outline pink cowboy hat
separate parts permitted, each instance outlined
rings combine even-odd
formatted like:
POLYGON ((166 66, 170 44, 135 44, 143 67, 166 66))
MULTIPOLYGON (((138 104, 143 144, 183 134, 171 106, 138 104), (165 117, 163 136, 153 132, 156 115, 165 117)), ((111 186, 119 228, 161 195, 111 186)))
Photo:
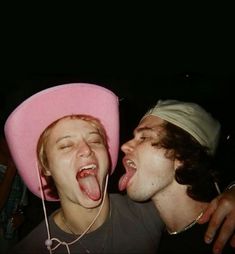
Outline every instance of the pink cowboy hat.
MULTIPOLYGON (((118 97, 112 92, 104 87, 92 84, 82 83, 72 83, 52 87, 44 90, 33 95, 18 106, 9 116, 5 124, 5 133, 8 145, 15 163, 18 169, 20 175, 31 192, 41 198, 40 186, 38 176, 37 151, 36 153, 38 139, 47 126, 56 120, 64 116, 75 114, 83 114, 90 115, 99 119, 103 125, 107 133, 109 150, 111 161, 111 173, 113 173, 117 162, 119 147, 119 104, 118 97)), ((53 201, 57 200, 52 197, 44 190, 44 196, 46 200, 53 201)), ((47 184, 45 178, 41 174, 42 189, 47 184)))

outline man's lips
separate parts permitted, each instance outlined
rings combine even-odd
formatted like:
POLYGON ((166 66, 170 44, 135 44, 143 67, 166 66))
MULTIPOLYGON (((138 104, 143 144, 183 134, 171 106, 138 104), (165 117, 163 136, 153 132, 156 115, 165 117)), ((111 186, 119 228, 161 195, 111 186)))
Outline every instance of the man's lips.
POLYGON ((122 191, 127 188, 129 182, 132 177, 136 172, 137 167, 136 167, 135 163, 130 159, 125 157, 123 159, 123 164, 125 168, 126 172, 120 179, 119 182, 119 190, 122 191))

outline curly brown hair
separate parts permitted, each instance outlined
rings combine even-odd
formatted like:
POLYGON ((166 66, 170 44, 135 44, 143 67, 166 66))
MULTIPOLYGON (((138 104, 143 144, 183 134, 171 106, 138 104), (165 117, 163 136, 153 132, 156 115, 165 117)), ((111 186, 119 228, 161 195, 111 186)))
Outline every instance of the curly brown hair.
POLYGON ((200 201, 207 202, 211 201, 218 193, 215 187, 215 183, 218 179, 218 172, 215 167, 215 160, 213 156, 208 153, 208 148, 202 145, 193 137, 187 132, 177 126, 172 124, 166 121, 162 126, 164 130, 164 135, 160 141, 152 146, 157 146, 166 149, 165 156, 173 159, 177 159, 183 164, 176 169, 175 176, 176 181, 180 184, 187 185, 187 193, 192 199, 200 201))

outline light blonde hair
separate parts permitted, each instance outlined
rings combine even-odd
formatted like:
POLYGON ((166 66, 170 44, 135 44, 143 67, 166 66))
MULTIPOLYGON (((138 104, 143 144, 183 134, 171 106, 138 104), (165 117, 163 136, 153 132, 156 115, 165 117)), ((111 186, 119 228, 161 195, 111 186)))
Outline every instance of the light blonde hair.
POLYGON ((53 127, 61 120, 66 118, 82 120, 89 122, 92 126, 96 128, 101 136, 105 146, 108 149, 107 135, 104 127, 100 121, 96 118, 88 115, 72 115, 68 116, 65 116, 57 120, 52 123, 44 130, 39 139, 37 146, 37 157, 38 159, 40 172, 45 176, 47 183, 46 188, 52 189, 51 190, 49 195, 54 196, 54 197, 58 195, 56 189, 54 182, 52 178, 45 175, 45 172, 49 165, 48 164, 48 160, 45 147, 46 147, 48 141, 48 137, 53 127))

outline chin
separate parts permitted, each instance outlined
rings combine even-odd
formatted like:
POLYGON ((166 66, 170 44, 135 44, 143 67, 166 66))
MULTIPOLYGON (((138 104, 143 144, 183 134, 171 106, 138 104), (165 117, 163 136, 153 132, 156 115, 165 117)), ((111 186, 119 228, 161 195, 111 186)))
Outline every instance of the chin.
POLYGON ((140 202, 147 200, 144 198, 143 197, 140 193, 138 193, 134 192, 129 189, 127 189, 127 193, 130 198, 135 201, 140 202))
POLYGON ((102 201, 101 197, 99 200, 95 200, 87 199, 87 201, 83 201, 81 205, 86 208, 89 209, 96 208, 100 206, 102 202, 102 201))
POLYGON ((129 188, 127 188, 127 193, 130 198, 135 201, 140 202, 144 202, 150 200, 153 195, 151 192, 146 192, 148 191, 143 192, 139 186, 137 189, 129 188))

